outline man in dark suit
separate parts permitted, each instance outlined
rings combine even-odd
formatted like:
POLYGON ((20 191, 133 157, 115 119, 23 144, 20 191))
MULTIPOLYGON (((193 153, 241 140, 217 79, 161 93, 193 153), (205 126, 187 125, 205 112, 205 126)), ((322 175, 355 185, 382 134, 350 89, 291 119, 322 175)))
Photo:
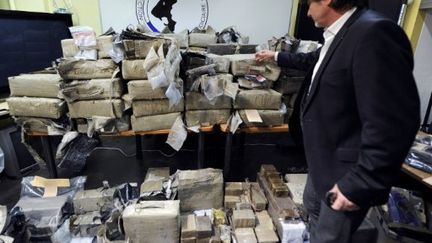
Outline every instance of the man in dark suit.
POLYGON ((411 45, 403 30, 392 21, 373 11, 366 9, 362 0, 309 0, 308 16, 313 19, 317 27, 323 27, 325 43, 318 51, 307 54, 276 53, 269 51, 262 51, 255 54, 258 61, 275 59, 280 66, 309 70, 308 74, 302 86, 290 124, 290 131, 293 135, 302 133, 302 138, 309 169, 309 176, 304 195, 304 204, 310 215, 311 242, 350 242, 352 233, 357 229, 371 206, 382 204, 386 202, 390 188, 398 179, 402 163, 413 141, 419 126, 419 98, 412 72, 413 64, 411 45))

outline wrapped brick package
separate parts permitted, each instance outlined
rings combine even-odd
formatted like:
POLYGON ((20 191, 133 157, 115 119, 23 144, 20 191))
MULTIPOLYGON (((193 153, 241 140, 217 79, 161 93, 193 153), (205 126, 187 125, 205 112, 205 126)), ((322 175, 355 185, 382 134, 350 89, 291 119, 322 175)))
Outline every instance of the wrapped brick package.
POLYGON ((282 95, 274 90, 268 89, 270 90, 241 90, 238 94, 236 99, 234 103, 234 109, 249 109, 272 110, 276 110, 280 109, 282 101, 282 95))
POLYGON ((122 63, 122 73, 123 79, 128 80, 140 80, 147 79, 147 74, 145 69, 144 68, 144 59, 139 59, 141 60, 123 60, 122 63))
POLYGON ((165 94, 167 88, 158 88, 153 90, 151 84, 148 80, 133 80, 135 81, 130 81, 127 83, 128 91, 129 95, 131 96, 133 100, 146 100, 161 99, 165 99, 167 98, 165 94))
POLYGON ((102 59, 103 58, 110 58, 109 52, 113 49, 113 42, 112 44, 113 36, 111 35, 107 35, 109 36, 101 36, 97 37, 97 44, 98 54, 98 58, 102 59))
POLYGON ((200 47, 205 48, 209 45, 212 44, 216 44, 217 40, 217 36, 215 34, 197 33, 190 33, 189 36, 189 46, 194 47, 200 47))
POLYGON ((179 113, 172 113, 160 115, 138 117, 132 116, 131 119, 132 128, 134 132, 146 131, 150 131, 166 129, 170 129, 174 123, 177 118, 182 114, 178 112, 179 113))
POLYGON ((231 64, 229 59, 223 56, 212 54, 207 54, 206 56, 206 60, 207 64, 216 64, 216 65, 215 69, 217 73, 229 73, 230 68, 230 64, 231 64))
POLYGON ((24 96, 35 97, 56 98, 58 97, 60 84, 62 81, 61 77, 57 74, 24 74, 12 77, 8 77, 11 96, 24 96))
POLYGON ((72 59, 68 59, 61 62, 58 67, 58 71, 61 77, 66 80, 82 79, 86 80, 90 79, 107 78, 111 78, 113 74, 117 67, 117 64, 110 59, 101 59, 96 61, 78 60, 72 59))
POLYGON ((182 48, 188 48, 189 46, 189 33, 187 29, 184 30, 176 34, 171 33, 163 34, 164 37, 172 38, 176 39, 177 42, 181 49, 182 48))
POLYGON ((231 110, 229 109, 226 109, 222 110, 197 110, 187 111, 185 112, 186 120, 186 125, 189 127, 197 126, 201 125, 203 126, 207 126, 226 123, 229 118, 231 114, 231 110))
POLYGON ((37 117, 46 118, 57 119, 64 115, 66 111, 66 105, 64 101, 59 99, 51 98, 41 98, 19 97, 11 97, 7 99, 7 101, 9 107, 9 111, 11 116, 16 116, 37 117))
POLYGON ((231 55, 227 56, 231 61, 231 71, 234 76, 241 76, 249 74, 255 74, 250 70, 258 70, 258 73, 262 75, 267 79, 271 81, 276 81, 279 77, 281 70, 275 62, 259 62, 255 60, 255 54, 239 54, 237 55, 231 55))
POLYGON ((198 110, 227 109, 231 109, 232 105, 232 100, 230 97, 222 95, 217 97, 211 103, 208 99, 203 93, 197 92, 187 92, 185 95, 186 110, 198 110))
POLYGON ((158 242, 171 243, 175 243, 179 242, 180 234, 180 223, 179 200, 173 201, 143 201, 139 203, 130 205, 124 209, 122 216, 126 239, 128 239, 132 242, 137 243, 153 243, 158 242))
POLYGON ((217 169, 207 168, 209 169, 179 171, 178 176, 179 183, 178 190, 178 198, 181 202, 180 207, 182 212, 188 212, 193 210, 219 208, 223 207, 223 175, 221 170, 217 169))
POLYGON ((171 113, 180 112, 184 111, 184 103, 183 98, 178 105, 169 106, 169 100, 167 99, 161 99, 159 100, 141 100, 135 101, 132 103, 133 113, 135 117, 147 116, 164 114, 171 113))
POLYGON ((75 44, 74 40, 72 39, 65 39, 61 40, 61 45, 64 59, 65 58, 70 58, 75 56, 79 51, 78 47, 75 44))
POLYGON ((247 116, 245 110, 240 110, 239 113, 243 121, 246 126, 275 126, 284 124, 285 113, 282 112, 278 110, 258 110, 258 112, 263 122, 261 123, 249 122, 247 118, 247 116))
POLYGON ((121 98, 123 92, 123 88, 122 81, 117 78, 113 79, 94 79, 82 81, 77 80, 72 82, 63 84, 62 87, 61 92, 64 98, 69 102, 77 100, 91 100, 113 98, 121 98))
POLYGON ((77 101, 72 103, 68 103, 70 118, 91 118, 94 116, 98 116, 116 118, 121 118, 123 113, 124 107, 123 100, 119 99, 114 99, 110 100, 99 100, 77 101))

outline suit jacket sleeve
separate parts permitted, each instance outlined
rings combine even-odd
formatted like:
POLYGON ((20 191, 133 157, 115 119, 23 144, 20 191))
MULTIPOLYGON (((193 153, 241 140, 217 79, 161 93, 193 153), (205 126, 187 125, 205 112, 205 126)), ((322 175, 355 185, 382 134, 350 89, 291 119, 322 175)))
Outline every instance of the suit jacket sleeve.
POLYGON ((357 44, 353 57, 352 74, 359 117, 362 123, 360 154, 357 164, 343 177, 337 183, 342 193, 350 200, 361 207, 382 204, 387 200, 390 188, 397 181, 400 174, 401 166, 414 139, 420 123, 419 106, 419 98, 412 72, 413 68, 413 58, 410 44, 402 29, 389 21, 381 21, 374 24, 357 44))
POLYGON ((321 49, 319 49, 314 52, 308 53, 297 53, 279 52, 278 55, 277 62, 280 67, 284 67, 307 71, 317 62, 319 55, 321 49))

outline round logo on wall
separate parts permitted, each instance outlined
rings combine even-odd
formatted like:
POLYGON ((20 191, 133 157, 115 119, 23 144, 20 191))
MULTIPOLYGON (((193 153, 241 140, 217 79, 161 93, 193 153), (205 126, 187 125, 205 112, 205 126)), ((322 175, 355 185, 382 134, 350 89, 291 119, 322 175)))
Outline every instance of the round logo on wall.
POLYGON ((207 24, 209 10, 208 4, 208 0, 136 0, 136 13, 137 19, 140 24, 147 25, 149 29, 155 32, 161 32, 166 26, 174 33, 178 21, 187 21, 189 25, 195 25, 187 28, 192 28, 197 26, 201 29, 205 28, 207 24))

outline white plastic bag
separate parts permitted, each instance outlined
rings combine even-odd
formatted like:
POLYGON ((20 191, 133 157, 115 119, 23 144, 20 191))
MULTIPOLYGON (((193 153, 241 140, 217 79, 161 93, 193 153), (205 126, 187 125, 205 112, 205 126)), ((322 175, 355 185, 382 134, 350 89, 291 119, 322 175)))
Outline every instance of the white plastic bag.
POLYGON ((74 26, 69 28, 69 29, 74 40, 75 45, 78 47, 79 51, 74 57, 78 59, 93 60, 97 60, 97 46, 96 35, 94 31, 91 27, 85 26, 74 26))

